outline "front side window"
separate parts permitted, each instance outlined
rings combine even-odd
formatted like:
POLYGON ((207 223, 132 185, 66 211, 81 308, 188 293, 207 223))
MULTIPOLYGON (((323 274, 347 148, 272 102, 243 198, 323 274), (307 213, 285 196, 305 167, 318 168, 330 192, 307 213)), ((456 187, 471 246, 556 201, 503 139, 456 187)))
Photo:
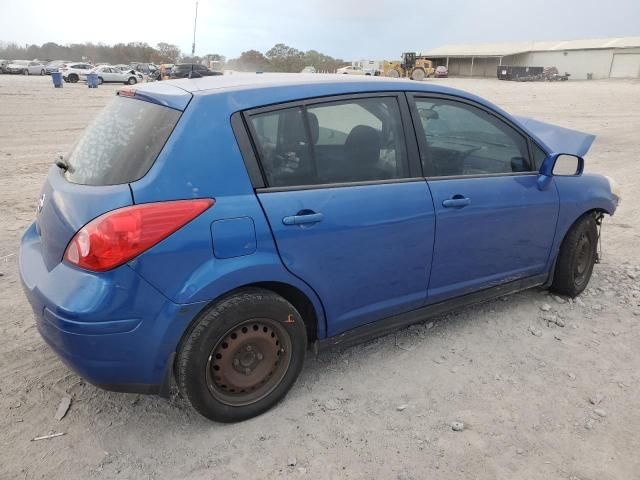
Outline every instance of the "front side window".
POLYGON ((418 98, 415 100, 423 136, 422 161, 426 176, 431 177, 469 175, 500 174, 527 172, 532 170, 529 160, 526 138, 501 120, 479 108, 464 103, 442 99, 426 99, 418 98))
POLYGON ((405 178, 409 176, 408 162, 399 107, 395 96, 346 100, 286 109, 250 116, 268 186, 277 187, 375 181, 405 178))

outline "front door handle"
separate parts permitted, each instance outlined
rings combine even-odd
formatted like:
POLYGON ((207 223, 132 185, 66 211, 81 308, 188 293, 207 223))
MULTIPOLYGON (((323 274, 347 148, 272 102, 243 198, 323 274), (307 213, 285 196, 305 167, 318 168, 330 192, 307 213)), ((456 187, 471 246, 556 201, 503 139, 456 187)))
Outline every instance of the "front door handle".
POLYGON ((291 216, 287 216, 282 219, 283 225, 296 225, 316 223, 320 222, 323 218, 323 213, 308 213, 295 215, 291 216))
POLYGON ((469 198, 463 196, 463 195, 458 194, 452 196, 452 197, 443 201, 442 204, 445 208, 462 208, 466 206, 470 205, 471 201, 469 198))

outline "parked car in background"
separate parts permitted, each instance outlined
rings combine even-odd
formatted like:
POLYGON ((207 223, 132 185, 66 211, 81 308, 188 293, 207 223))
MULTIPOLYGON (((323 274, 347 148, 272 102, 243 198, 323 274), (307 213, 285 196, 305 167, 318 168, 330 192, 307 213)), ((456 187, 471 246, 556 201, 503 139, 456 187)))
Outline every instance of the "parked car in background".
MULTIPOLYGON (((89 73, 95 73, 98 77, 98 84, 107 83, 121 83, 133 85, 144 80, 143 75, 132 70, 123 71, 113 66, 103 65, 92 69, 89 73)), ((87 73, 79 75, 81 80, 86 81, 87 73)))
POLYGON ((6 70, 10 62, 9 60, 0 59, 0 73, 7 73, 6 70))
POLYGON ((65 64, 72 63, 71 61, 60 60, 56 60, 50 62, 46 64, 45 69, 45 74, 49 75, 54 72, 58 72, 61 67, 65 64))
POLYGON ((444 66, 437 66, 435 70, 434 76, 437 78, 448 78, 448 67, 444 66))
POLYGON ((213 71, 203 65, 199 64, 177 64, 171 69, 170 78, 174 79, 177 78, 188 78, 192 71, 196 74, 202 76, 216 76, 223 75, 223 72, 219 71, 213 71))
POLYGON ((64 64, 58 69, 62 74, 64 81, 71 83, 75 83, 79 81, 81 75, 88 73, 95 68, 92 64, 81 62, 71 62, 73 63, 64 64))
POLYGON ((129 64, 129 67, 146 75, 151 75, 156 72, 158 68, 155 64, 151 63, 145 63, 135 62, 129 64))
POLYGON ((45 65, 38 61, 18 60, 10 62, 6 69, 8 73, 14 74, 33 75, 45 75, 45 65))
POLYGON ((145 74, 144 73, 133 68, 129 65, 123 64, 117 64, 119 65, 110 66, 122 72, 125 72, 135 74, 138 78, 143 79, 145 74))
POLYGON ((339 68, 336 71, 337 74, 364 75, 372 75, 372 73, 373 72, 364 70, 362 67, 357 66, 353 66, 349 65, 351 66, 347 66, 339 68))
POLYGON ((37 203, 36 219, 22 236, 18 261, 21 280, 42 336, 65 362, 90 382, 111 390, 164 393, 174 375, 184 396, 203 416, 220 421, 238 421, 261 414, 281 400, 298 377, 309 345, 319 348, 365 340, 454 309, 540 285, 574 298, 586 288, 598 258, 597 247, 603 215, 615 213, 621 195, 615 182, 599 174, 584 174, 584 157, 594 139, 592 135, 509 114, 489 102, 462 91, 407 80, 338 78, 334 75, 266 74, 215 79, 181 80, 123 89, 90 125, 69 154, 51 167, 37 203))
POLYGON ((315 67, 311 66, 307 66, 306 68, 305 66, 301 72, 302 73, 311 73, 315 74, 316 72, 316 71, 315 67))

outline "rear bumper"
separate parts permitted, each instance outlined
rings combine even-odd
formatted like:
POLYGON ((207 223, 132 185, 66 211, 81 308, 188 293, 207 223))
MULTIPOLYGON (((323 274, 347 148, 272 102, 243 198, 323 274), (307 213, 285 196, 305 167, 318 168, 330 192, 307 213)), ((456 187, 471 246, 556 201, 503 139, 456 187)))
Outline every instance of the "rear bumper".
POLYGON ((161 390, 171 358, 183 333, 203 305, 199 304, 182 305, 171 302, 126 265, 106 273, 96 274, 77 269, 61 262, 51 270, 47 270, 40 251, 40 239, 33 224, 24 234, 21 244, 19 258, 20 275, 25 292, 34 312, 38 330, 43 338, 68 366, 89 382, 110 390, 150 393, 156 393, 161 390))

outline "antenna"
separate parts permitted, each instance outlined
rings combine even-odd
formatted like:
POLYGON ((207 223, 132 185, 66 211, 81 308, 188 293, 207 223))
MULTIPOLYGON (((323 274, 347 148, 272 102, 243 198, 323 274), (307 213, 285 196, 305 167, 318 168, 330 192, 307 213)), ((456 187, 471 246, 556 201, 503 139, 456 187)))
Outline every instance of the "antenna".
POLYGON ((189 78, 197 78, 202 76, 199 74, 195 74, 194 71, 194 67, 195 43, 196 35, 197 19, 198 5, 198 1, 196 1, 195 10, 194 26, 193 33, 193 39, 191 55, 192 57, 191 68, 191 72, 189 76, 189 78))

